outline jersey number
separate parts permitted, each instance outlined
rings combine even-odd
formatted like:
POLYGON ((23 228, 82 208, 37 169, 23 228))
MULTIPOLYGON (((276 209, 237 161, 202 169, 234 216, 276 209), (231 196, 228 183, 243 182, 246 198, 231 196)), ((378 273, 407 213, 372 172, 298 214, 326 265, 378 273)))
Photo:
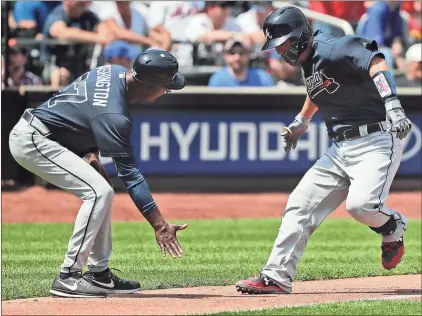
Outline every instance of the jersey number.
POLYGON ((86 85, 86 81, 88 78, 89 73, 87 72, 66 87, 62 89, 52 97, 48 100, 48 107, 52 107, 56 105, 60 102, 64 102, 75 103, 80 104, 88 100, 87 93, 86 85))

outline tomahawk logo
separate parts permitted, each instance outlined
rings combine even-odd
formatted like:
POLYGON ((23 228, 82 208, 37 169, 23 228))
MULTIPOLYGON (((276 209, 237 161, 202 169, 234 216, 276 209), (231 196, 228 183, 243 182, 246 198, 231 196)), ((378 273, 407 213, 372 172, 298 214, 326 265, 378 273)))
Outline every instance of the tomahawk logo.
POLYGON ((272 36, 269 32, 269 31, 268 27, 265 31, 265 35, 268 39, 272 39, 272 36))
POLYGON ((341 85, 335 81, 334 78, 330 78, 325 75, 322 71, 315 71, 315 64, 312 75, 306 78, 306 84, 308 93, 310 98, 313 98, 323 91, 330 93, 328 94, 333 94, 341 85))

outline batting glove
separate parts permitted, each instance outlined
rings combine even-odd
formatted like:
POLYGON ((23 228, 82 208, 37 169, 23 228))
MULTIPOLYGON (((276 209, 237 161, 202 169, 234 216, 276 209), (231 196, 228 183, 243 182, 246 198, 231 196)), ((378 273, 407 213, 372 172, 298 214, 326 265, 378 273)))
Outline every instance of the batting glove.
POLYGON ((398 139, 402 140, 408 135, 412 128, 412 124, 410 120, 406 116, 404 111, 398 99, 394 99, 386 103, 386 110, 387 120, 392 125, 389 127, 389 131, 395 132, 398 139))
POLYGON ((303 115, 299 114, 295 117, 295 120, 286 128, 284 130, 281 135, 282 137, 282 145, 284 148, 286 152, 288 152, 292 149, 295 149, 297 145, 298 140, 307 129, 310 121, 310 119, 305 118, 303 115))

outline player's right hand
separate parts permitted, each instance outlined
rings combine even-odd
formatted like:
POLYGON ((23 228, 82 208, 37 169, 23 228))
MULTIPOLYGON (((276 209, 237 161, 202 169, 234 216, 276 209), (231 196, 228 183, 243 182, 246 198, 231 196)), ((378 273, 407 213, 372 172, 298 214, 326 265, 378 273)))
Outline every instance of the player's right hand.
POLYGON ((406 116, 402 108, 400 107, 398 108, 394 108, 389 111, 387 111, 387 119, 390 123, 391 125, 390 130, 395 133, 397 138, 401 140, 405 138, 410 132, 412 128, 412 124, 411 122, 406 116))
POLYGON ((186 224, 182 225, 166 224, 161 228, 156 230, 155 234, 158 245, 160 246, 163 257, 165 256, 167 251, 173 258, 180 258, 183 253, 182 247, 177 239, 176 233, 180 230, 184 230, 188 225, 186 224))
POLYGON ((299 121, 296 116, 296 118, 288 127, 284 128, 284 129, 281 135, 282 137, 282 145, 284 148, 286 152, 288 152, 292 149, 295 149, 297 145, 298 140, 307 129, 308 128, 309 120, 301 120, 302 122, 299 121))

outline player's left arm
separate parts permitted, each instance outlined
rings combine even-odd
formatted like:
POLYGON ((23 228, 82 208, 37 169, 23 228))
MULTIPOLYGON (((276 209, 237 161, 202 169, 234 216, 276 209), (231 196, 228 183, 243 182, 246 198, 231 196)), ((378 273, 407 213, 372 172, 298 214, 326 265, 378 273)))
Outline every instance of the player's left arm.
POLYGON ((177 231, 185 229, 188 225, 173 225, 166 222, 154 200, 152 194, 146 181, 136 166, 136 162, 133 154, 133 150, 130 141, 132 129, 130 120, 125 115, 114 113, 105 113, 99 115, 92 120, 90 126, 94 133, 98 148, 103 156, 112 158, 117 170, 119 178, 122 182, 137 208, 155 230, 156 239, 161 249, 163 256, 167 252, 174 257, 181 257, 183 252, 176 236, 177 231))
POLYGON ((373 81, 381 97, 385 103, 387 118, 390 122, 392 131, 396 132, 397 138, 404 139, 409 133, 411 131, 412 125, 411 121, 407 118, 405 113, 398 98, 398 97, 393 76, 389 70, 388 66, 384 58, 378 56, 374 56, 371 61, 369 67, 369 74, 373 81))

